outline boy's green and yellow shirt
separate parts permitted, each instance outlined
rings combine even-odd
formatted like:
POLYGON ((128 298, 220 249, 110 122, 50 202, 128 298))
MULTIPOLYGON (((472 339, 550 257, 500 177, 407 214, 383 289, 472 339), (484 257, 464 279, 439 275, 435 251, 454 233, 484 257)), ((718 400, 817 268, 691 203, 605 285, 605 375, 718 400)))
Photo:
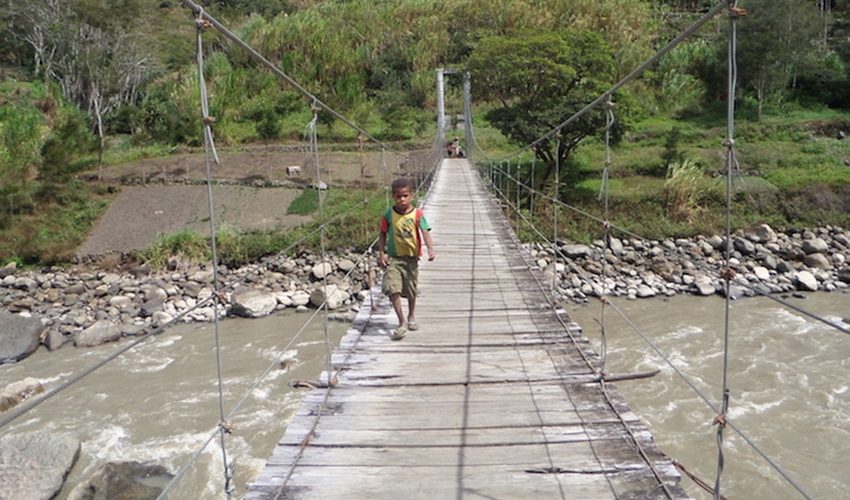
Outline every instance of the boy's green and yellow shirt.
POLYGON ((380 221, 380 231, 387 234, 387 254, 394 257, 417 257, 421 255, 421 231, 427 231, 431 229, 421 209, 415 207, 406 214, 399 213, 394 207, 389 207, 380 221))

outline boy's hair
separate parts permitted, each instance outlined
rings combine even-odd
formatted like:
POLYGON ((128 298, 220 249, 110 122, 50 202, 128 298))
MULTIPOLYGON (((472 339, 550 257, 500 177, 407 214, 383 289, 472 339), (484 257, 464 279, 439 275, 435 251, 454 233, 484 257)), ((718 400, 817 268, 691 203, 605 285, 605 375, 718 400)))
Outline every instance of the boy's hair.
POLYGON ((398 178, 392 183, 391 188, 393 192, 400 189, 407 188, 411 190, 415 189, 411 180, 407 178, 398 178))

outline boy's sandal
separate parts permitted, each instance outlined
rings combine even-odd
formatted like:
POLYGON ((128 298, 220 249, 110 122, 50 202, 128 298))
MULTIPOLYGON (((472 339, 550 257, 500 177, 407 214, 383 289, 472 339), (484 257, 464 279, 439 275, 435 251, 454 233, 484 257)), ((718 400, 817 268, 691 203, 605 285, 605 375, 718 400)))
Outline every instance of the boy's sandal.
POLYGON ((414 322, 409 322, 408 325, 408 329, 411 331, 415 331, 419 329, 419 327, 418 323, 414 322))
POLYGON ((392 332, 390 336, 391 340, 400 340, 406 336, 408 331, 408 328, 404 326, 401 326, 392 332))

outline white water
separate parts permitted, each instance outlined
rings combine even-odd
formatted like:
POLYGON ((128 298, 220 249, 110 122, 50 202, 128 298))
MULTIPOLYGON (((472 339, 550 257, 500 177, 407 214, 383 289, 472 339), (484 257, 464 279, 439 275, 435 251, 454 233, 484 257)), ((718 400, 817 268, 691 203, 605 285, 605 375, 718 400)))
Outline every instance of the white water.
MULTIPOLYGON (((850 337, 766 299, 747 299, 732 303, 729 358, 730 418, 814 498, 843 498, 850 479, 850 337)), ((134 349, 4 428, 2 434, 38 430, 68 432, 83 442, 83 452, 59 498, 107 461, 153 461, 175 473, 213 432, 220 416, 212 325, 180 325, 134 349)), ((713 485, 718 453, 711 421, 716 414, 608 307, 605 314, 609 349, 608 372, 613 374, 661 368, 663 372, 651 379, 616 384, 636 412, 649 424, 662 450, 713 485)), ((724 300, 683 296, 666 301, 659 299, 615 302, 713 403, 719 398, 723 357, 724 300)), ((276 367, 248 397, 244 408, 232 421, 237 427, 226 443, 228 457, 236 461, 236 498, 259 472, 299 403, 301 391, 288 388, 291 379, 315 379, 326 367, 324 329, 317 321, 288 349, 296 351, 297 363, 287 371, 276 367)), ((280 356, 291 356, 283 349, 309 317, 293 313, 256 320, 226 319, 221 326, 225 413, 229 412, 262 372, 280 356)), ((800 497, 743 440, 728 429, 724 450, 726 463, 721 492, 729 498, 770 499, 800 497)), ((0 366, 0 386, 33 375, 49 388, 108 355, 121 343, 88 349, 66 347, 55 353, 39 352, 19 364, 0 366)), ((221 448, 217 436, 175 489, 173 498, 224 498, 221 448)), ((818 294, 793 303, 836 321, 850 316, 850 294, 818 294)), ((568 308, 598 351, 598 319, 601 305, 568 308)), ((336 346, 347 325, 330 322, 330 344, 336 346)), ((698 498, 710 498, 687 479, 682 480, 688 492, 698 498)))
MULTIPOLYGON (((3 435, 29 431, 67 432, 83 442, 81 455, 58 498, 65 498, 76 484, 90 477, 100 465, 112 461, 135 461, 159 463, 175 474, 213 433, 219 420, 219 397, 213 324, 178 325, 134 348, 2 429, 3 435)), ((275 367, 251 393, 233 420, 235 430, 225 443, 228 459, 235 461, 237 494, 245 492, 245 485, 260 473, 265 461, 300 402, 301 390, 288 387, 291 379, 316 379, 326 366, 324 330, 320 314, 285 352, 284 348, 307 321, 309 315, 291 313, 257 320, 229 319, 220 323, 220 332, 224 411, 227 415, 269 365, 275 367), (275 360, 295 355, 297 361, 288 369, 281 369, 275 360)), ((37 378, 48 389, 109 355, 124 342, 84 350, 68 346, 54 353, 39 352, 17 364, 0 366, 0 387, 28 376, 37 378)), ((223 498, 223 463, 220 441, 217 435, 175 488, 172 498, 223 498)), ((331 322, 328 326, 332 349, 349 325, 331 322)))
MULTIPOLYGON (((729 336, 728 383, 730 398, 728 415, 731 421, 813 498, 846 498, 850 477, 850 336, 768 299, 754 298, 731 302, 729 336)), ((616 384, 634 410, 649 424, 661 449, 711 485, 715 482, 718 455, 713 411, 637 333, 609 306, 604 313, 608 343, 607 371, 613 374, 661 368, 661 373, 652 379, 616 384)), ((705 298, 678 296, 669 300, 615 301, 616 305, 718 409, 722 390, 725 301, 719 297, 705 298)), ((720 492, 729 498, 768 499, 803 497, 728 426, 724 446, 725 463, 720 492)), ((850 317, 850 293, 818 294, 810 294, 806 300, 790 298, 791 303, 845 326, 841 319, 850 317)), ((571 315, 583 326, 595 349, 599 351, 599 326, 601 304, 567 308, 571 315)), ((698 498, 711 498, 687 478, 682 482, 690 494, 698 498)))

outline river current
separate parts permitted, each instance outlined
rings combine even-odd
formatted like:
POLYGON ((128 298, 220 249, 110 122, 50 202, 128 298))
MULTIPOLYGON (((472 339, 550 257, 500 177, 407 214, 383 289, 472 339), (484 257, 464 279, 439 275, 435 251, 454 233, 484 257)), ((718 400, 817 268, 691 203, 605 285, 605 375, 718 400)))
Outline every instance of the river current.
MULTIPOLYGON (((814 498, 836 498, 846 495, 850 474, 850 336, 762 297, 733 301, 730 312, 728 378, 730 393, 729 419, 814 498)), ((82 441, 82 453, 59 498, 66 498, 75 485, 89 477, 103 462, 132 460, 162 464, 173 473, 182 467, 212 433, 219 419, 219 397, 213 324, 179 325, 133 349, 7 426, 1 434, 31 431, 67 432, 82 441)), ((227 453, 235 462, 236 499, 245 492, 245 485, 256 477, 298 405, 303 390, 288 387, 292 379, 316 379, 326 366, 325 330, 321 321, 313 321, 285 352, 284 348, 307 321, 308 314, 287 313, 261 319, 226 319, 220 327, 224 411, 228 413, 271 365, 269 375, 249 394, 233 421, 236 429, 226 442, 227 453), (288 368, 277 367, 276 358, 295 358, 288 368)), ((617 383, 632 409, 649 425, 661 450, 713 485, 718 455, 711 408, 608 306, 604 314, 608 344, 607 372, 614 374, 661 368, 660 374, 650 379, 617 383)), ((669 299, 617 300, 616 305, 713 404, 719 400, 722 384, 725 301, 717 297, 676 296, 669 299)), ((800 497, 745 441, 727 427, 721 492, 729 498, 767 499, 800 497)), ((124 343, 84 349, 66 347, 54 353, 40 351, 18 364, 0 366, 0 387, 29 376, 39 379, 47 389, 97 362, 124 343)), ((172 491, 176 498, 222 498, 223 470, 219 441, 216 437, 172 491)), ((850 315, 850 293, 815 293, 801 299, 789 298, 797 305, 839 323, 850 315)), ((568 312, 582 325, 595 350, 599 351, 600 303, 568 307, 568 312)), ((330 322, 327 329, 331 346, 337 345, 348 325, 330 322)), ((686 490, 696 498, 711 498, 688 479, 682 479, 686 490)))

